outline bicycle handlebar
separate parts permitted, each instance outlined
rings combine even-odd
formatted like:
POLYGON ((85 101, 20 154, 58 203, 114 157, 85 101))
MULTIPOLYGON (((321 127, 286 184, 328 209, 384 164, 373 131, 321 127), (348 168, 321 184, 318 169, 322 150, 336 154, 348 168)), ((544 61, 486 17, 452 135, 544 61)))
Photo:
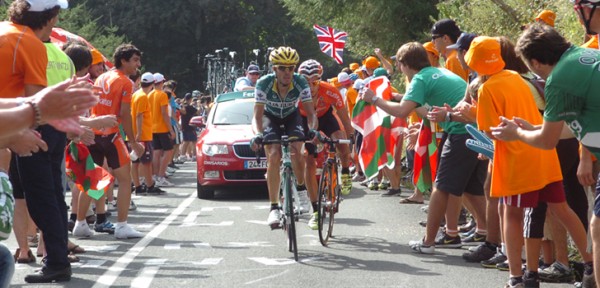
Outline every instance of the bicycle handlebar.
MULTIPOLYGON (((308 140, 304 138, 298 138, 290 139, 286 137, 284 138, 283 135, 281 139, 264 140, 263 138, 261 141, 257 141, 256 144, 258 144, 262 146, 264 145, 273 144, 282 144, 286 145, 290 143, 297 142, 307 142, 308 140)), ((261 161, 259 152, 255 150, 255 153, 257 164, 260 164, 261 161)))
POLYGON ((353 144, 353 139, 342 139, 334 140, 328 137, 323 135, 320 133, 317 134, 317 138, 320 142, 324 143, 333 144, 353 144))

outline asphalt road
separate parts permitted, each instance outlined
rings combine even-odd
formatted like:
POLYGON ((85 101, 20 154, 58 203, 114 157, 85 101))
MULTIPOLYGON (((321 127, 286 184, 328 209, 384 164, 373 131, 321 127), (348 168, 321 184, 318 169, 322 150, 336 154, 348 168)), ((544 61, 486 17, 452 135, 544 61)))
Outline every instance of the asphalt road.
MULTIPOLYGON (((508 277, 507 272, 481 268, 478 264, 466 263, 460 256, 467 249, 438 249, 435 255, 422 255, 411 253, 407 241, 421 239, 425 230, 417 224, 427 216, 419 209, 421 205, 398 204, 400 197, 380 197, 381 192, 367 192, 356 184, 351 194, 342 203, 333 232, 335 237, 326 248, 320 245, 317 232, 306 227, 308 216, 304 216, 297 222, 300 262, 293 261, 293 255, 287 251, 286 238, 282 230, 271 231, 266 225, 269 205, 266 190, 246 188, 226 191, 218 191, 214 200, 201 200, 196 197, 195 163, 185 163, 172 179, 176 187, 166 189, 168 194, 161 196, 134 196, 138 209, 130 214, 129 223, 147 235, 143 239, 117 240, 112 235, 98 234, 88 239, 71 239, 89 251, 80 255, 81 263, 73 263, 73 276, 72 281, 60 284, 66 287, 331 287, 503 287, 508 277)), ((24 282, 24 276, 41 265, 17 264, 12 287, 35 287, 24 282)), ((14 237, 5 242, 13 252, 17 247, 14 237)), ((567 284, 549 284, 543 283, 541 287, 573 287, 567 284)))

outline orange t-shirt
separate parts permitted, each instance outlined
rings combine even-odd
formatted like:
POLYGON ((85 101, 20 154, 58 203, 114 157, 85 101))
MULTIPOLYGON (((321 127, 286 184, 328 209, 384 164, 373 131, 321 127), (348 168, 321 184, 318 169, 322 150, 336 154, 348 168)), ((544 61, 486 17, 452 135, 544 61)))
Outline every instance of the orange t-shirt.
POLYGON ((468 77, 469 75, 468 71, 464 69, 463 68, 459 61, 457 57, 457 51, 455 50, 451 50, 451 51, 446 58, 445 64, 445 68, 449 70, 455 74, 459 76, 468 83, 469 81, 468 77))
POLYGON ((599 49, 599 39, 597 34, 595 35, 593 35, 587 42, 580 46, 583 48, 598 49, 599 49))
MULTIPOLYGON (((314 106, 317 117, 322 117, 332 106, 337 110, 344 109, 345 107, 343 98, 338 89, 332 85, 321 80, 318 91, 317 96, 312 98, 312 103, 314 106)), ((302 116, 306 117, 307 114, 304 110, 303 105, 299 105, 299 110, 302 116)))
MULTIPOLYGON (((555 150, 544 150, 536 148, 520 141, 503 141, 495 140, 491 190, 491 196, 496 197, 518 195, 538 190, 551 183, 562 180, 562 176, 557 154, 555 150)), ((517 116, 526 120, 534 125, 542 124, 543 120, 537 108, 530 89, 520 75, 514 71, 504 70, 491 76, 480 88, 478 92, 478 97, 477 123, 480 130, 489 132, 491 127, 499 126, 499 115, 510 119, 517 116)))
MULTIPOLYGON (((91 109, 91 117, 107 115, 116 115, 119 123, 121 123, 120 111, 122 103, 130 104, 133 91, 133 82, 121 71, 117 69, 113 69, 99 76, 95 82, 95 86, 100 87, 99 103, 91 109)), ((100 135, 110 134, 119 132, 119 124, 117 126, 101 130, 95 130, 95 134, 100 135)))
POLYGON ((162 116, 161 107, 163 106, 167 106, 167 110, 169 109, 168 104, 169 106, 169 102, 168 95, 164 91, 155 89, 148 95, 148 99, 150 104, 151 109, 152 121, 152 133, 167 133, 170 131, 168 126, 165 123, 162 116))
POLYGON ((141 88, 132 95, 131 113, 132 115, 132 123, 134 136, 138 134, 137 127, 137 115, 142 114, 142 126, 141 141, 152 141, 152 118, 151 111, 149 103, 148 96, 141 88))
POLYGON ((48 63, 46 48, 44 45, 29 27, 8 22, 0 22, 0 98, 13 98, 25 96, 24 85, 32 85, 47 86, 47 82, 46 71, 48 63))
POLYGON ((358 93, 353 87, 349 87, 347 90, 346 95, 346 102, 349 113, 350 118, 352 118, 352 112, 355 106, 357 101, 358 93))

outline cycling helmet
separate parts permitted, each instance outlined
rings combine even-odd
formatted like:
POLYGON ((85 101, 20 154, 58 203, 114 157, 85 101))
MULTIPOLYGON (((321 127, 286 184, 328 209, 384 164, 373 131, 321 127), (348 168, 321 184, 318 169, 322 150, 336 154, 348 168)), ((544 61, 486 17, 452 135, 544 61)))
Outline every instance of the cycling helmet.
POLYGON ((322 75, 323 71, 323 68, 321 64, 315 60, 311 59, 305 61, 301 63, 298 69, 298 73, 303 76, 309 79, 315 77, 313 76, 317 76, 319 80, 320 79, 322 75))
POLYGON ((272 64, 277 65, 294 65, 298 64, 299 60, 299 56, 296 50, 290 47, 281 46, 270 53, 269 60, 272 64))
POLYGON ((600 32, 598 31, 592 31, 590 25, 593 17, 596 10, 600 5, 600 0, 570 0, 571 3, 580 7, 577 10, 582 21, 584 22, 586 30, 586 33, 590 35, 597 34, 600 32), (584 6, 590 8, 591 10, 589 17, 586 18, 583 11, 580 8, 584 6))

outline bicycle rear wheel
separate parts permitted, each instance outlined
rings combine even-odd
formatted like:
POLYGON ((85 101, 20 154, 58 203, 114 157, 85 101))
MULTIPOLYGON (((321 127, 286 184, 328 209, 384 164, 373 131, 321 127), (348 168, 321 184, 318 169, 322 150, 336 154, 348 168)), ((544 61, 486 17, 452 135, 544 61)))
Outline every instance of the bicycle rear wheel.
MULTIPOLYGON (((295 223, 294 207, 293 203, 294 203, 292 195, 292 186, 291 171, 286 171, 285 176, 285 184, 286 182, 284 193, 286 199, 284 201, 284 205, 286 205, 285 220, 285 226, 288 238, 288 248, 289 252, 293 252, 295 261, 298 261, 298 254, 296 234, 295 223)), ((290 167, 285 169, 291 169, 290 167)))
POLYGON ((319 184, 318 204, 318 223, 319 239, 322 245, 326 246, 332 231, 334 220, 334 209, 336 209, 336 202, 334 190, 336 187, 333 182, 333 166, 328 163, 323 169, 319 184))

